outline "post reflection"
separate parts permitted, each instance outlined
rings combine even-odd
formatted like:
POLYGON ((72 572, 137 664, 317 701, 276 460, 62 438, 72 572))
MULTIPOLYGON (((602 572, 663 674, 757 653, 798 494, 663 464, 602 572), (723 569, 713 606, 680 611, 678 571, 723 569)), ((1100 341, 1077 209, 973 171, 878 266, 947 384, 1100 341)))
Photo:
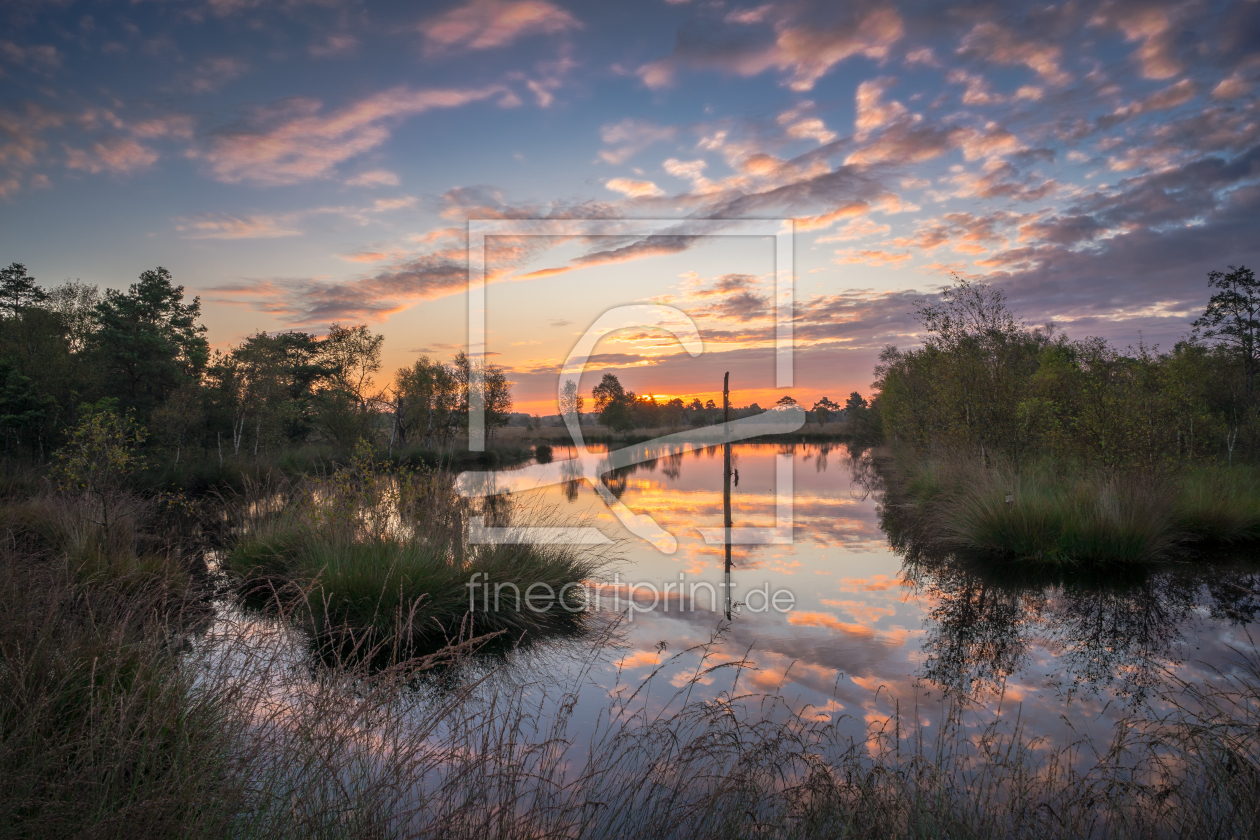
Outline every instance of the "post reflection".
POLYGON ((629 674, 649 672, 662 639, 674 650, 704 642, 722 626, 722 651, 736 658, 750 649, 760 669, 756 684, 788 691, 835 714, 875 715, 880 696, 910 697, 918 690, 938 691, 995 709, 1002 698, 1044 703, 1051 713, 1065 700, 1141 702, 1168 672, 1187 674, 1225 662, 1260 613, 1260 566, 1253 562, 1185 564, 1093 578, 1076 573, 1037 575, 977 565, 924 552, 919 536, 898 523, 895 507, 888 503, 877 463, 866 454, 838 444, 722 442, 700 448, 658 447, 641 462, 617 467, 604 476, 609 490, 631 510, 645 512, 678 540, 677 551, 668 554, 627 532, 596 494, 581 493, 578 468, 569 477, 561 460, 552 465, 571 480, 535 493, 540 503, 558 506, 561 516, 587 516, 619 542, 623 582, 707 581, 719 594, 718 599, 665 598, 657 608, 634 614, 622 642, 629 651, 618 659, 629 674), (776 457, 788 456, 795 466, 792 544, 745 546, 736 576, 731 528, 768 528, 776 524, 776 457), (747 592, 765 586, 792 590, 796 599, 790 612, 749 610, 747 592), (726 538, 704 541, 700 530, 720 532, 726 538))

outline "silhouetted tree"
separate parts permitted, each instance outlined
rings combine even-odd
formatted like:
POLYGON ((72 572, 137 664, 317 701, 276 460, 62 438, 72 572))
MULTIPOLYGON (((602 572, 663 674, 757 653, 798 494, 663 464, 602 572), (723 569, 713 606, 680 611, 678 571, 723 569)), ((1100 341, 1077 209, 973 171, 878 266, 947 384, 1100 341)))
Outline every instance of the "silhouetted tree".
POLYGON ((1211 271, 1208 275, 1208 285, 1219 290, 1212 295, 1203 315, 1193 322, 1192 340, 1215 340, 1232 346, 1240 354, 1243 364, 1247 405, 1255 403, 1254 379, 1260 360, 1260 286, 1253 271, 1243 266, 1229 266, 1229 272, 1211 271))
POLYGON ((197 322, 200 316, 200 298, 184 303, 184 287, 173 285, 170 272, 160 267, 142 273, 138 283, 132 284, 126 293, 108 289, 104 300, 95 307, 99 328, 92 334, 91 347, 103 368, 106 392, 119 398, 124 408, 134 408, 142 422, 180 385, 198 379, 207 364, 210 349, 203 335, 207 329, 197 322))
POLYGON ((606 373, 592 391, 595 409, 599 414, 599 422, 613 431, 629 431, 635 426, 630 409, 636 399, 634 393, 626 391, 615 374, 606 373))
POLYGON ((35 278, 28 275, 25 265, 16 262, 0 270, 0 314, 11 316, 17 315, 25 308, 41 305, 47 301, 49 295, 35 283, 35 278))

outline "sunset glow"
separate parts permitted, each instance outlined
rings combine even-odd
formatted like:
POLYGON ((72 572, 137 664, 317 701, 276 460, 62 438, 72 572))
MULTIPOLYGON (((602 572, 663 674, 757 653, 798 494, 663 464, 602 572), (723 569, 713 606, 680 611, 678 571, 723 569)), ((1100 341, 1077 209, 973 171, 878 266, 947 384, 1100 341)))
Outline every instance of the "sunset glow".
POLYGON ((706 352, 694 360, 663 334, 616 335, 600 343, 588 372, 617 371, 629 391, 719 401, 722 374, 731 371, 733 402, 771 404, 787 392, 803 404, 868 391, 881 348, 917 343, 914 303, 959 275, 981 277, 1008 290, 1014 310, 1035 324, 1053 320, 1075 338, 1101 334, 1116 343, 1172 345, 1207 299, 1206 271, 1256 261, 1260 124, 1257 118, 1256 4, 1147 0, 1000 8, 972 4, 663 2, 612 4, 493 0, 415 5, 199 0, 173 3, 39 4, 18 0, 0 26, 0 246, 46 286, 71 278, 120 289, 157 264, 202 299, 211 342, 222 349, 258 330, 326 331, 332 323, 366 323, 386 336, 382 384, 420 352, 446 359, 465 344, 466 221, 501 218, 782 218, 795 224, 795 385, 781 390, 773 380, 773 248, 762 240, 497 237, 487 247, 488 350, 515 382, 516 411, 554 414, 558 367, 584 328, 610 306, 662 302, 687 311, 702 331, 706 352))

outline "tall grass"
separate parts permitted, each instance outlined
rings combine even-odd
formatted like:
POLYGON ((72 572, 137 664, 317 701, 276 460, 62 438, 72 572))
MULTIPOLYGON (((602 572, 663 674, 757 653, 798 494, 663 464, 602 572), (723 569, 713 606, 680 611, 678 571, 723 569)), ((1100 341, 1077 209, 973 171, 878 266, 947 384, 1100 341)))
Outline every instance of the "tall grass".
MULTIPOLYGON (((1026 734, 1016 714, 984 721, 962 708, 947 709, 942 727, 921 728, 918 709, 901 709, 855 737, 814 709, 796 707, 781 695, 741 691, 751 661, 718 661, 710 644, 678 656, 700 656, 702 663, 663 706, 648 703, 655 682, 666 682, 664 666, 643 683, 614 690, 593 729, 573 725, 577 686, 542 699, 536 687, 507 682, 445 694, 401 691, 405 669, 365 682, 330 669, 304 685, 276 685, 284 645, 244 641, 258 630, 224 627, 201 666, 212 674, 223 661, 244 661, 249 704, 285 711, 262 714, 251 731, 281 774, 266 775, 255 792, 262 803, 291 798, 297 823, 327 832, 330 815, 345 813, 359 831, 382 837, 765 838, 915 837, 929 838, 1244 837, 1260 829, 1260 662, 1245 658, 1214 687, 1168 684, 1164 700, 1174 705, 1162 718, 1128 714, 1107 736, 1053 746, 1026 734), (715 679, 729 686, 710 700, 698 696, 715 679)), ((289 815, 272 807, 247 815, 253 830, 279 837, 294 829, 289 815)))
MULTIPOLYGON (((260 484, 239 500, 239 537, 223 566, 274 601, 302 600, 308 608, 291 612, 309 619, 316 633, 373 643, 389 636, 404 646, 434 647, 471 634, 505 633, 514 636, 570 626, 579 621, 586 607, 581 585, 601 569, 608 559, 599 553, 563 545, 470 544, 465 531, 471 507, 454 493, 450 474, 433 470, 384 471, 363 451, 345 468, 330 475, 276 485, 260 484)), ((504 519, 504 502, 488 514, 504 519)))
POLYGON ((1134 564, 1160 559, 1186 547, 1241 543, 1260 540, 1260 479, 1246 467, 1203 466, 1171 474, 1111 473, 1071 469, 1047 463, 1026 464, 1017 469, 1009 465, 982 466, 977 460, 946 456, 917 461, 897 460, 886 471, 887 504, 899 506, 919 521, 916 530, 921 539, 945 549, 1035 563, 1076 565, 1134 564))

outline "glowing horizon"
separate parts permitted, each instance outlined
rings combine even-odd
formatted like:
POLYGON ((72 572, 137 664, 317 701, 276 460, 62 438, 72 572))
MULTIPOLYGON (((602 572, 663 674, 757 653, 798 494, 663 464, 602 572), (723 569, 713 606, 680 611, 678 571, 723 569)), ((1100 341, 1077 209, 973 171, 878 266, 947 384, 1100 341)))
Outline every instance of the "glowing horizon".
POLYGON ((1119 344, 1176 342, 1207 301, 1206 272, 1258 261, 1256 167, 1260 152, 1254 25, 1260 6, 1239 3, 1109 2, 1003 11, 948 5, 949 14, 894 4, 664 2, 628 8, 537 0, 471 0, 418 9, 371 3, 352 15, 342 0, 276 5, 201 0, 175 4, 67 3, 24 7, 0 34, 0 260, 22 262, 46 286, 71 278, 118 289, 160 263, 202 300, 211 343, 221 350, 258 330, 325 330, 333 323, 367 323, 386 336, 382 384, 422 352, 445 360, 465 344, 466 229, 469 219, 794 219, 796 387, 774 389, 769 304, 775 254, 763 241, 500 237, 487 250, 487 350, 516 383, 517 410, 552 414, 558 367, 583 329, 611 305, 664 302, 686 311, 702 330, 706 353, 694 360, 657 335, 613 337, 600 344, 589 372, 616 371, 630 389, 710 396, 730 369, 740 404, 869 395, 873 367, 883 346, 918 343, 913 304, 948 283, 951 272, 999 285, 1030 323, 1057 322, 1075 339, 1098 334, 1119 344))

